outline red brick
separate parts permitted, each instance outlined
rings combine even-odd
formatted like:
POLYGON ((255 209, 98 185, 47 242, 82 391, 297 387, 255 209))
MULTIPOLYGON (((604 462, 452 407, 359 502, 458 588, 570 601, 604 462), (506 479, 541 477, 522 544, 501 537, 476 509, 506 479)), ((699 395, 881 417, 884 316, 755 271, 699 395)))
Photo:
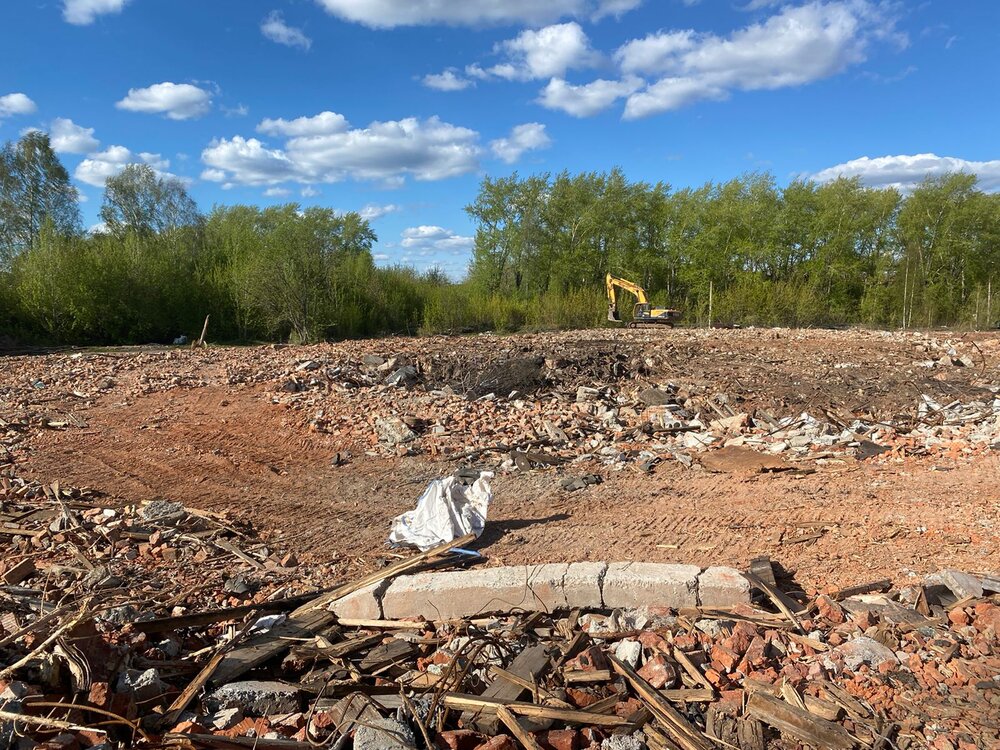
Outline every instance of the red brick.
POLYGON ((474 750, 482 745, 487 740, 485 736, 475 731, 462 729, 442 732, 435 739, 435 744, 439 750, 474 750))
POLYGON ((740 659, 739 654, 720 644, 718 644, 712 648, 711 657, 713 664, 715 668, 728 673, 733 671, 740 659))
POLYGON ((499 735, 492 738, 485 743, 476 748, 476 750, 518 750, 518 746, 514 740, 508 735, 499 735))
POLYGON ((671 686, 675 683, 678 677, 676 668, 661 654, 656 654, 647 660, 643 667, 638 671, 638 675, 647 681, 653 688, 658 689, 671 686))
POLYGON ((543 750, 579 750, 580 744, 580 736, 578 732, 574 730, 550 730, 536 735, 536 739, 543 750))
POLYGON ((948 616, 949 621, 954 625, 958 627, 963 627, 969 625, 972 620, 963 608, 956 608, 949 611, 948 616))
POLYGON ((573 659, 569 660, 566 665, 568 669, 572 669, 586 671, 597 671, 607 669, 609 665, 606 656, 602 650, 596 646, 592 646, 573 659))

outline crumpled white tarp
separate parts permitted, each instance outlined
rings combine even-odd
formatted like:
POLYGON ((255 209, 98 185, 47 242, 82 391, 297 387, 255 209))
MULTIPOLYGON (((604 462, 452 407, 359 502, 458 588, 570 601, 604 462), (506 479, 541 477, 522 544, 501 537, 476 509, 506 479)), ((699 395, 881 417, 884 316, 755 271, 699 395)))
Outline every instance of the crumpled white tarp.
POLYGON ((454 477, 432 480, 418 500, 415 509, 402 514, 393 520, 389 542, 396 544, 413 544, 423 551, 473 532, 478 537, 483 533, 492 496, 489 480, 494 476, 491 472, 482 472, 477 480, 470 486, 463 485, 454 477))

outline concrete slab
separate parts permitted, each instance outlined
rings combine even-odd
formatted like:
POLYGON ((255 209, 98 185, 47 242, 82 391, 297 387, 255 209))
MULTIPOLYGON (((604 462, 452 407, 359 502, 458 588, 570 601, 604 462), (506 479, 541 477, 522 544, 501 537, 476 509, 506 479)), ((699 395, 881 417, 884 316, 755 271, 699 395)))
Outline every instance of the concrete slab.
POLYGON ((602 608, 602 599, 601 590, 608 565, 604 562, 584 562, 570 564, 566 573, 563 588, 567 608, 598 609, 602 608))
POLYGON ((517 566, 403 576, 392 581, 382 597, 383 614, 388 620, 422 615, 429 619, 450 619, 474 617, 490 613, 516 610, 535 611, 549 611, 568 608, 562 583, 570 565, 564 563, 530 566, 517 566))
POLYGON ((692 565, 618 562, 609 563, 603 585, 603 599, 605 608, 669 607, 673 609, 698 606, 698 577, 701 568, 692 565))
POLYGON ((706 607, 727 607, 742 603, 750 603, 750 583, 738 570, 728 567, 717 566, 706 569, 698 578, 698 590, 700 605, 706 607))

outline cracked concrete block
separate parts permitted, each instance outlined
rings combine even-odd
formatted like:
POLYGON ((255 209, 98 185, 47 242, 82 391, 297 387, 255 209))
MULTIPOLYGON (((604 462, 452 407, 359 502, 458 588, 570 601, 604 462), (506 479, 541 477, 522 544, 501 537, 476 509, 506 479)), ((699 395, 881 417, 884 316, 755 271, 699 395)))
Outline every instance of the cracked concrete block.
POLYGON ((570 567, 566 564, 530 565, 436 573, 426 573, 394 579, 386 590, 382 600, 383 614, 388 619, 399 619, 421 615, 432 620, 474 617, 493 612, 503 612, 520 609, 528 611, 551 611, 567 607, 562 581, 570 567))
POLYGON ((623 562, 609 564, 604 578, 603 599, 606 608, 668 607, 676 609, 684 607, 694 607, 698 605, 698 577, 701 568, 691 565, 623 562))
POLYGON ((567 609, 602 609, 602 601, 601 590, 608 565, 603 562, 585 562, 570 564, 566 573, 563 586, 567 609))
POLYGON ((382 610, 379 602, 380 588, 381 584, 372 584, 334 602, 330 607, 330 611, 334 612, 339 619, 366 619, 371 620, 382 619, 382 610))
POLYGON ((727 607, 742 603, 750 603, 750 583, 738 570, 728 567, 717 566, 706 569, 698 578, 698 590, 700 605, 704 607, 727 607))

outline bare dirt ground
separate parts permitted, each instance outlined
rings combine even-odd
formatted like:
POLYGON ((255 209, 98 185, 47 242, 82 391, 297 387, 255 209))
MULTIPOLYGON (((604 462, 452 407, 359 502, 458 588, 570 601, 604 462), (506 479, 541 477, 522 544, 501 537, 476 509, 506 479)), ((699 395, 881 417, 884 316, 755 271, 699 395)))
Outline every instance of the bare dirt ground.
POLYGON ((939 401, 992 402, 1000 349, 996 337, 848 332, 679 331, 603 331, 506 337, 398 339, 296 348, 218 348, 207 350, 77 352, 0 359, 0 432, 6 427, 9 459, 23 477, 95 488, 119 500, 137 502, 159 496, 205 510, 228 510, 280 535, 304 562, 356 557, 371 565, 383 554, 391 518, 412 507, 427 482, 469 464, 497 471, 488 529, 478 546, 494 564, 587 560, 641 560, 744 567, 757 555, 770 555, 810 591, 884 577, 898 582, 948 566, 970 571, 1000 571, 1000 455, 987 442, 937 435, 931 426, 914 438, 918 402, 924 393, 939 401), (595 434, 574 396, 578 387, 611 388, 617 396, 616 418, 630 430, 633 393, 650 386, 673 387, 688 410, 708 413, 702 421, 739 412, 769 418, 831 412, 844 422, 859 417, 896 426, 878 439, 893 450, 869 460, 811 445, 791 463, 815 472, 714 473, 682 463, 651 436, 623 431, 613 438, 595 434), (543 448, 574 460, 560 467, 508 472, 501 465, 505 452, 482 452, 460 461, 473 448, 538 436, 542 416, 565 428, 570 443, 543 448), (381 443, 372 421, 384 415, 411 415, 421 439, 399 450, 381 443), (421 378, 409 388, 383 386, 384 373, 365 376, 364 355, 412 364, 421 378), (593 441, 625 451, 651 450, 665 458, 648 473, 593 449, 593 441), (561 479, 590 472, 605 480, 575 493, 560 488, 561 479), (330 465, 336 452, 352 453, 344 465, 330 465), (967 362, 927 365, 943 357, 967 362), (486 391, 498 398, 474 400, 486 391))

